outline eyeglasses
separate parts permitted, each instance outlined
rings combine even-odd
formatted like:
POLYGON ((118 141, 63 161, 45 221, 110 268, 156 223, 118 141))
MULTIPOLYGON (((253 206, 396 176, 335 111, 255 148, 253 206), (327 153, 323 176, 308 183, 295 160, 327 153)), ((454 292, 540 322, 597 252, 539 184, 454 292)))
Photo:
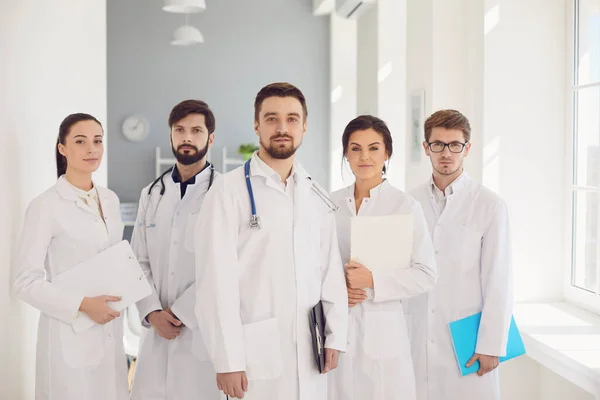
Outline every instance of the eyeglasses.
POLYGON ((447 143, 439 142, 435 142, 427 143, 430 150, 434 153, 442 153, 447 146, 451 153, 461 153, 468 142, 463 143, 459 142, 455 142, 447 143))

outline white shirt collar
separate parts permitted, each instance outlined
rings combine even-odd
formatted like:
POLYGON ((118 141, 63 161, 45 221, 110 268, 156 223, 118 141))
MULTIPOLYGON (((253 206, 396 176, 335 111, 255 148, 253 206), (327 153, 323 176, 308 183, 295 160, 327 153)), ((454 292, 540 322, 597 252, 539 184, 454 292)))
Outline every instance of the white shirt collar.
MULTIPOLYGON (((274 179, 276 182, 281 183, 281 176, 273 169, 262 160, 258 156, 258 151, 253 156, 256 162, 260 169, 261 175, 262 175, 268 178, 274 179)), ((286 181, 289 182, 292 178, 296 183, 297 177, 297 169, 296 162, 294 162, 290 175, 286 181)))
POLYGON ((469 180, 469 175, 464 170, 446 189, 444 193, 436 186, 432 175, 430 178, 430 187, 432 194, 437 195, 448 196, 453 194, 465 187, 469 180))

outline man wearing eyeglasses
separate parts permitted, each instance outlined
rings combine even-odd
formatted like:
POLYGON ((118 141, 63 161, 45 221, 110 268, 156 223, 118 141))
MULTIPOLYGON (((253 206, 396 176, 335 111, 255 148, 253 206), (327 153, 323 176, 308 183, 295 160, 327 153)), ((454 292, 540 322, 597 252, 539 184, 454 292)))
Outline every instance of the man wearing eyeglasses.
POLYGON ((499 358, 505 355, 512 310, 512 285, 509 229, 506 205, 500 197, 469 177, 462 165, 469 153, 471 129, 467 118, 456 110, 442 110, 434 113, 425 122, 425 140, 422 145, 434 168, 429 182, 410 193, 421 203, 433 241, 439 272, 438 284, 434 290, 405 303, 405 311, 412 322, 411 343, 417 386, 418 400, 455 400, 473 399, 500 400, 498 369, 499 358), (467 366, 479 361, 478 373, 465 376, 460 375, 448 326, 450 322, 476 314, 482 312, 475 352, 467 366))

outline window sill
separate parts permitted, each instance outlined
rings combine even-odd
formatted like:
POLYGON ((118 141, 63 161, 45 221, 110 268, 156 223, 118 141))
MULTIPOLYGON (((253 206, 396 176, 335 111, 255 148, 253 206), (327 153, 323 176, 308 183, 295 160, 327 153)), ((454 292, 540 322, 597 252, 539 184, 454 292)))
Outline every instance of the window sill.
POLYGON ((529 357, 542 365, 558 374, 584 390, 595 395, 600 400, 600 316, 589 312, 567 303, 523 303, 515 305, 515 319, 519 327, 529 357))

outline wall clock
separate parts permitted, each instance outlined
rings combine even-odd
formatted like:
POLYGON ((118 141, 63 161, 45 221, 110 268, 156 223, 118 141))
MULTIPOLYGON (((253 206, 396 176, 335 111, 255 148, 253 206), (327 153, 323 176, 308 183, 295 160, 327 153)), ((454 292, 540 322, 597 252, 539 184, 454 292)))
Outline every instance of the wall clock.
POLYGON ((148 121, 144 117, 133 115, 128 117, 123 121, 121 129, 124 136, 129 140, 133 142, 138 142, 146 138, 149 132, 149 125, 148 121))

